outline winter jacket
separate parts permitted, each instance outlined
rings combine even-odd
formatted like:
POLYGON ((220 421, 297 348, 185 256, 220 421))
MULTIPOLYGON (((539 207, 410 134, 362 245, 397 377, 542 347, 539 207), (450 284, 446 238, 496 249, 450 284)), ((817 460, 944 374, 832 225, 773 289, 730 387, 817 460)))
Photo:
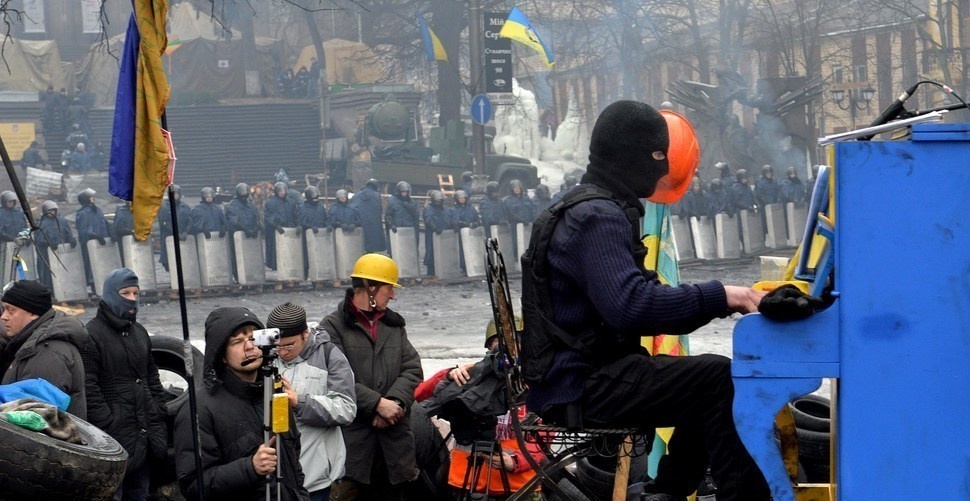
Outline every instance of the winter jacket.
MULTIPOLYGON (((264 221, 266 228, 274 230, 277 228, 293 228, 297 226, 299 222, 299 218, 296 205, 292 204, 289 200, 274 195, 268 198, 264 205, 264 221)), ((267 231, 267 234, 271 232, 267 231)))
POLYGON ((705 197, 707 204, 708 213, 701 215, 708 215, 713 218, 716 214, 724 213, 731 215, 736 213, 741 209, 736 205, 737 199, 731 195, 737 190, 743 194, 745 188, 741 184, 736 184, 732 189, 732 194, 730 194, 722 188, 721 190, 710 190, 705 193, 705 197), (731 201, 736 202, 733 206, 731 201))
MULTIPOLYGON (((164 238, 173 234, 171 211, 168 199, 165 199, 160 207, 157 218, 164 246, 164 238)), ((177 200, 177 213, 180 237, 188 234, 191 226, 191 217, 192 209, 185 203, 181 200, 177 200)))
MULTIPOLYGON (((265 499, 266 477, 256 474, 251 459, 263 442, 263 386, 261 377, 252 383, 242 381, 224 366, 223 358, 226 343, 239 326, 250 322, 261 329, 262 325, 252 313, 242 308, 222 308, 206 319, 206 347, 203 370, 205 390, 198 394, 198 414, 199 440, 202 453, 203 481, 206 499, 259 500, 265 499), (240 318, 240 311, 245 312, 246 318, 240 318)), ((183 405, 176 419, 174 442, 177 478, 183 495, 189 499, 196 499, 199 487, 193 443, 189 405, 183 405)), ((277 453, 282 465, 282 500, 309 500, 309 494, 303 486, 304 479, 299 460, 301 447, 298 427, 291 426, 290 432, 277 435, 277 453)))
POLYGON ((78 241, 83 245, 89 240, 99 238, 109 238, 110 234, 109 227, 102 210, 98 207, 94 205, 87 205, 79 208, 75 215, 75 222, 78 234, 78 241))
POLYGON ((417 476, 414 441, 410 423, 410 408, 414 400, 414 391, 423 378, 420 357, 408 340, 403 317, 389 308, 379 320, 376 342, 355 317, 351 300, 354 290, 349 289, 345 298, 334 312, 322 320, 321 325, 330 335, 334 343, 346 356, 354 373, 357 411, 354 421, 342 429, 348 452, 345 477, 369 485, 373 460, 378 450, 382 451, 387 467, 390 483, 395 485, 412 480, 417 476), (394 425, 381 431, 371 425, 380 397, 400 402, 406 414, 394 425))
POLYGON ((0 242, 9 242, 14 241, 19 233, 27 227, 26 219, 24 213, 19 204, 15 204, 14 208, 0 207, 0 242))
POLYGON ((361 226, 361 218, 357 210, 349 205, 348 203, 339 203, 339 202, 330 206, 330 223, 333 228, 337 228, 346 225, 361 226))
POLYGON ((758 207, 764 207, 770 204, 781 202, 780 185, 773 180, 763 177, 756 182, 754 193, 758 207))
POLYGON ((473 228, 480 225, 480 219, 477 210, 471 205, 467 203, 463 205, 457 204, 449 210, 448 214, 449 218, 449 224, 451 228, 457 231, 461 228, 469 227, 473 228))
MULTIPOLYGON (((753 211, 755 208, 755 197, 749 185, 737 183, 731 187, 729 197, 730 201, 731 213, 740 213, 741 210, 753 211)), ((713 207, 713 202, 711 202, 713 207)))
POLYGON ((132 214, 130 210, 127 206, 123 205, 117 208, 112 226, 112 237, 116 242, 120 242, 123 237, 134 233, 134 223, 132 214))
POLYGON ((71 231, 69 224, 65 218, 61 216, 44 215, 41 219, 39 223, 40 232, 34 232, 33 237, 36 247, 45 249, 51 246, 67 243, 71 243, 76 244, 76 240, 71 231))
POLYGON ((255 207, 247 200, 245 201, 235 198, 230 203, 225 210, 225 214, 230 234, 241 230, 251 238, 255 237, 260 229, 258 215, 255 207))
POLYGON ((295 407, 296 423, 301 435, 301 447, 300 460, 305 478, 304 485, 308 491, 312 492, 327 488, 333 481, 342 477, 347 454, 341 427, 352 423, 357 411, 353 372, 346 357, 331 341, 328 333, 320 328, 312 332, 300 354, 289 363, 277 358, 277 365, 282 376, 288 379, 298 395, 298 402, 295 407))
POLYGON ((492 199, 487 196, 480 201, 479 210, 483 226, 487 229, 493 225, 503 224, 508 222, 505 206, 500 199, 496 198, 492 199))
POLYGON ((318 201, 310 202, 309 201, 300 206, 299 211, 299 225, 306 229, 317 228, 324 228, 329 226, 329 221, 325 206, 318 201))
POLYGON ((418 227, 419 210, 417 205, 410 196, 402 198, 400 195, 393 195, 388 199, 384 217, 387 228, 411 227, 416 228, 418 227))
POLYGON ((782 182, 781 191, 782 202, 786 203, 791 202, 796 204, 796 205, 805 203, 807 199, 807 194, 805 186, 801 180, 797 178, 787 178, 782 182))
POLYGON ((85 384, 85 372, 80 350, 87 342, 87 333, 83 324, 76 318, 52 309, 26 326, 22 332, 27 338, 16 353, 13 361, 3 376, 2 385, 33 378, 43 378, 66 393, 72 398, 66 411, 86 421, 87 415, 85 384))
POLYGON ((119 442, 129 454, 127 470, 132 471, 142 467, 149 457, 166 459, 168 437, 165 419, 165 406, 166 398, 152 354, 151 341, 146 330, 141 324, 118 317, 102 302, 95 317, 85 326, 90 339, 82 353, 85 368, 88 421, 105 431, 119 442))
POLYGON ((211 234, 227 231, 227 224, 226 217, 221 207, 214 203, 201 202, 191 210, 191 223, 189 232, 195 235, 207 232, 211 234))
POLYGON ((520 223, 531 224, 537 215, 536 206, 532 200, 526 194, 520 195, 509 195, 504 198, 503 202, 509 222, 513 225, 520 223))
POLYGON ((433 242, 434 234, 451 228, 448 212, 443 206, 427 205, 423 211, 423 219, 425 227, 425 247, 424 264, 428 266, 429 274, 434 274, 434 257, 433 242))
POLYGON ((365 187, 350 200, 349 205, 357 210, 360 216, 363 232, 365 252, 378 252, 387 250, 385 235, 382 224, 382 209, 381 194, 369 187, 365 187))

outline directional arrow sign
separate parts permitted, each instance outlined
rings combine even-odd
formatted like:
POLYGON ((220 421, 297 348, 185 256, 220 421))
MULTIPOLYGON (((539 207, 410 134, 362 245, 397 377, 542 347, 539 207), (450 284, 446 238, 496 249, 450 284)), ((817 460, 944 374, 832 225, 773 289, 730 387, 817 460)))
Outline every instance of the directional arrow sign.
POLYGON ((492 105, 489 99, 486 95, 481 94, 474 97, 471 103, 471 109, 470 109, 472 120, 477 124, 484 126, 491 119, 492 113, 492 105))

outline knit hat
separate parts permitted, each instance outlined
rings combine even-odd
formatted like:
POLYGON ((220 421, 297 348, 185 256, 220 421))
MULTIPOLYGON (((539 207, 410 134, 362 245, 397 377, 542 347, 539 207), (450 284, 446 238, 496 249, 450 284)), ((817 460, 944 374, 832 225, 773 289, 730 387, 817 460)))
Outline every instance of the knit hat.
POLYGON ((274 308, 267 318, 267 328, 276 328, 280 329, 280 336, 285 337, 297 335, 307 330, 306 314, 304 308, 291 302, 287 302, 274 308))
POLYGON ((657 160, 652 155, 656 150, 666 154, 669 146, 669 136, 666 121, 659 112, 647 104, 634 101, 618 101, 606 107, 596 121, 591 135, 589 163, 583 182, 596 184, 610 191, 619 198, 631 202, 636 199, 652 196, 658 182, 669 170, 667 159, 657 160))
POLYGON ((120 290, 128 287, 140 285, 137 275, 131 269, 125 268, 118 268, 109 273, 104 282, 102 302, 109 308, 112 313, 121 318, 129 320, 135 320, 139 304, 139 300, 132 300, 122 297, 119 293, 120 290))
POLYGON ((51 292, 47 287, 36 281, 19 281, 13 283, 11 287, 5 291, 2 298, 2 302, 15 306, 35 315, 42 315, 52 309, 52 297, 51 292))

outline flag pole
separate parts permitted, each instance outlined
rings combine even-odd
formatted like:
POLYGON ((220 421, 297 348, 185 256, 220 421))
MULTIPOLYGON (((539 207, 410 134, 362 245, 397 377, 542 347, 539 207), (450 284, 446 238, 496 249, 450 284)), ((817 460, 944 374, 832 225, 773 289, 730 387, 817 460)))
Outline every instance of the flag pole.
MULTIPOLYGON (((181 249, 179 237, 180 233, 174 185, 170 183, 167 190, 173 234, 175 269, 177 280, 179 304, 183 338, 183 357, 186 370, 186 377, 188 384, 189 405, 195 464, 196 468, 197 496, 198 501, 204 501, 204 474, 202 462, 198 421, 198 408, 195 388, 196 370, 192 353, 193 347, 190 340, 181 254, 181 249)), ((168 130, 166 113, 163 111, 161 119, 163 129, 168 130)))

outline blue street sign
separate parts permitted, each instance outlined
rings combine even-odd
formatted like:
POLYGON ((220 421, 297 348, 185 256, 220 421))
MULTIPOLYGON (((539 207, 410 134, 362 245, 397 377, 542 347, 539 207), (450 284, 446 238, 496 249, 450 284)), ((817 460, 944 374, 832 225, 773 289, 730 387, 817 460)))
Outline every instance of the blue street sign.
POLYGON ((489 99, 486 95, 481 94, 473 97, 471 104, 471 110, 470 110, 472 119, 475 123, 484 126, 491 119, 492 113, 492 105, 489 99))

